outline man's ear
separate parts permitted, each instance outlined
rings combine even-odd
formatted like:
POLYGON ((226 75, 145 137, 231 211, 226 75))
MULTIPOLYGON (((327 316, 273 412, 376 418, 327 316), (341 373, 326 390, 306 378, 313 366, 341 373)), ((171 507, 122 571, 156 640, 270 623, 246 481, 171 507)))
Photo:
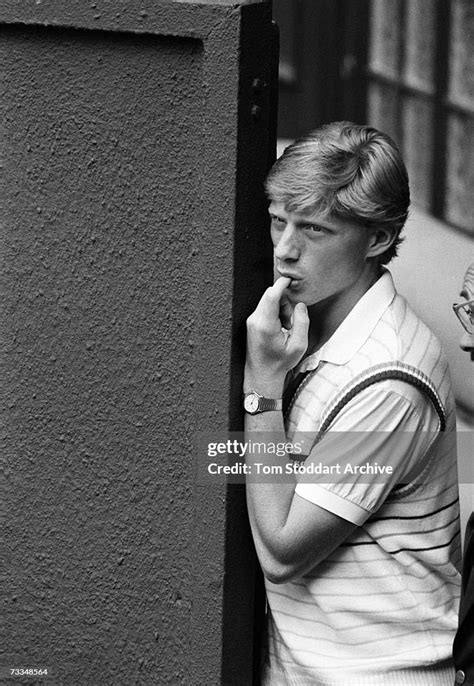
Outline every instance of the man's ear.
POLYGON ((384 253, 395 241, 397 237, 397 233, 395 229, 391 227, 377 227, 370 230, 370 238, 366 257, 375 257, 384 253))

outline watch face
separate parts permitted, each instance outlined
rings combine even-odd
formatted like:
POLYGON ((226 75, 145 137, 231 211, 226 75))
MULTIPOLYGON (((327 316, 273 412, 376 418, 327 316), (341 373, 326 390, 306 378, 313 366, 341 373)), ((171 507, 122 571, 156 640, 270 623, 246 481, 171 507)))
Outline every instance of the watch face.
POLYGON ((254 413, 258 410, 259 400, 258 396, 254 393, 252 393, 245 397, 244 406, 245 410, 250 413, 254 413))

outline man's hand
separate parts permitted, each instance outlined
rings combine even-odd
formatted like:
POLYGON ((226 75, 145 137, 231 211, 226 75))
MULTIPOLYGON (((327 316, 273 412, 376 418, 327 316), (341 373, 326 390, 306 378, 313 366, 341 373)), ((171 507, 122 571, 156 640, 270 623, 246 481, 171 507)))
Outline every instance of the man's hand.
POLYGON ((256 309, 247 321, 247 352, 244 391, 255 389, 259 392, 270 397, 280 397, 286 373, 298 363, 306 350, 308 345, 309 320, 305 303, 298 303, 292 313, 288 333, 282 332, 281 310, 285 309, 285 325, 288 329, 289 303, 284 294, 291 281, 289 277, 280 277, 273 286, 265 291, 256 309))

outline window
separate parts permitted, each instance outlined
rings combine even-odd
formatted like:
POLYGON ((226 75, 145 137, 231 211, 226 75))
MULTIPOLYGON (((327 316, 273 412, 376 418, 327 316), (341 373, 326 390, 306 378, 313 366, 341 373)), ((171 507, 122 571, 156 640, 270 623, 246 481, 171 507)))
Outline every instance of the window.
POLYGON ((470 0, 371 0, 369 11, 369 48, 367 68, 367 120, 374 126, 392 135, 401 147, 409 171, 413 200, 430 212, 452 225, 474 234, 474 50, 474 3, 470 0))

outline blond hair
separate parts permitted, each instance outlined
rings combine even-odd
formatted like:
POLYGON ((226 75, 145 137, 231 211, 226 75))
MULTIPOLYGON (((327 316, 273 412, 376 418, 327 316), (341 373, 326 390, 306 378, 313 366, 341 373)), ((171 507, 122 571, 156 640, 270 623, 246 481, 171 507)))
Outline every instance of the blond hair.
POLYGON ((267 194, 272 201, 281 202, 288 211, 326 215, 349 220, 369 228, 380 226, 392 228, 396 236, 395 242, 379 257, 381 263, 388 263, 397 253, 397 248, 401 241, 399 235, 407 219, 410 197, 407 171, 398 148, 391 138, 371 127, 347 122, 336 122, 323 126, 296 141, 287 148, 271 169, 265 184, 267 194))

